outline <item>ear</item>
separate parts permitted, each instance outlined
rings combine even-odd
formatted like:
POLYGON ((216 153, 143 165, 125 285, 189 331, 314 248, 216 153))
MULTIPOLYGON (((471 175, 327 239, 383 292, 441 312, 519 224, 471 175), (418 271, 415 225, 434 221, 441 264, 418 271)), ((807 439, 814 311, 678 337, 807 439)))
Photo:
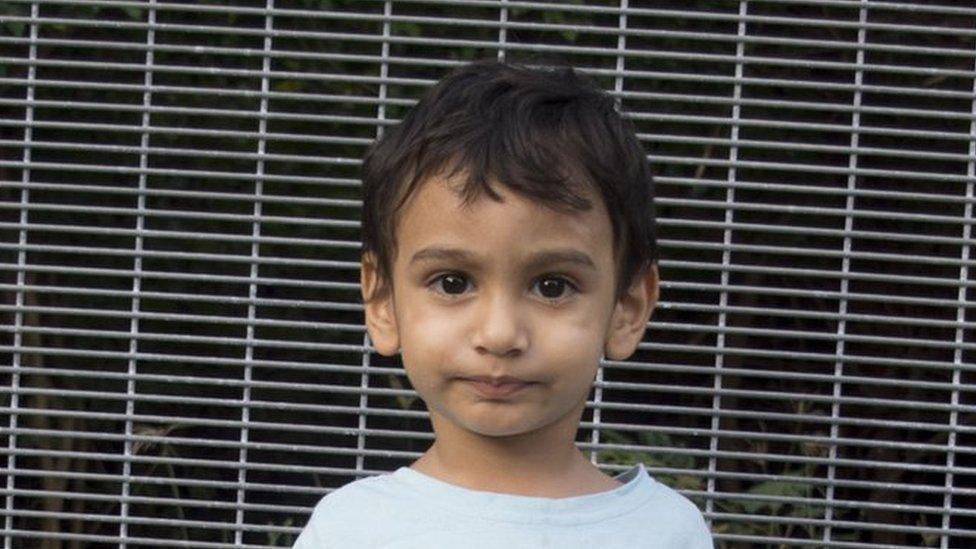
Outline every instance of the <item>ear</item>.
POLYGON ((636 277, 626 292, 619 297, 615 305, 605 343, 604 349, 606 357, 615 360, 623 360, 632 355, 642 338, 646 328, 646 324, 657 303, 659 295, 659 282, 657 266, 655 264, 636 277))
POLYGON ((387 356, 394 356, 399 350, 399 334, 394 307, 392 286, 380 284, 376 259, 374 255, 370 253, 362 255, 361 266, 361 288, 364 304, 366 326, 374 348, 381 354, 387 356))

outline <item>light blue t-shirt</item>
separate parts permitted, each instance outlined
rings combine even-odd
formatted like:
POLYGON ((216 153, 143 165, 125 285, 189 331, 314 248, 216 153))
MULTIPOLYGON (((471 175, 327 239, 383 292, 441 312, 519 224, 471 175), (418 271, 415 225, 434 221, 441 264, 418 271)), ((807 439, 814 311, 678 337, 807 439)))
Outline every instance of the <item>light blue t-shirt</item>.
POLYGON ((308 523, 294 545, 293 549, 420 549, 458 548, 467 549, 534 549, 547 548, 570 549, 713 549, 712 539, 700 512, 688 499, 650 477, 640 464, 616 477, 623 485, 608 491, 566 498, 531 497, 471 490, 439 480, 407 467, 402 467, 393 473, 355 481, 327 495, 316 506, 308 523))

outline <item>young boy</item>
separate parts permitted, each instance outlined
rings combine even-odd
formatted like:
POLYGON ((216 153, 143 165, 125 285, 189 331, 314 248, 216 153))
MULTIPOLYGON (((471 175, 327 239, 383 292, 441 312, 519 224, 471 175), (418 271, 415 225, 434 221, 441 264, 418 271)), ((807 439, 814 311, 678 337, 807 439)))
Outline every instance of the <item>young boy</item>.
POLYGON ((436 441, 416 462, 391 474, 354 481, 322 499, 294 547, 301 549, 340 548, 711 548, 712 540, 699 511, 688 500, 650 477, 641 464, 612 479, 601 472, 575 447, 575 436, 601 355, 620 361, 633 354, 658 297, 652 177, 633 127, 616 112, 613 100, 571 69, 534 69, 495 62, 475 62, 454 71, 432 88, 401 122, 373 145, 364 161, 363 249, 361 278, 367 328, 377 353, 401 356, 407 376, 429 410, 436 441))

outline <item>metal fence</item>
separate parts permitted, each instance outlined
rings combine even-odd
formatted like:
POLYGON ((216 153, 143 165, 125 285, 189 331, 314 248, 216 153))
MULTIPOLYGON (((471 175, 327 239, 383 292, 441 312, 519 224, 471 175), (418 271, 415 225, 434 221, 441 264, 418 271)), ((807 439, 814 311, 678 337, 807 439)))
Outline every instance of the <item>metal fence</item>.
POLYGON ((0 462, 4 547, 262 547, 290 545, 318 498, 353 479, 406 465, 431 443, 425 412, 396 362, 370 353, 365 340, 358 290, 358 166, 366 145, 447 70, 471 58, 564 59, 585 70, 618 97, 635 122, 657 172, 663 277, 662 302, 634 358, 602 365, 580 433, 579 445, 611 474, 637 461, 701 505, 720 546, 969 547, 976 545, 976 490, 972 236, 976 147, 976 8, 971 1, 746 0, 593 2, 258 0, 223 2, 7 0, 0 4, 0 462))

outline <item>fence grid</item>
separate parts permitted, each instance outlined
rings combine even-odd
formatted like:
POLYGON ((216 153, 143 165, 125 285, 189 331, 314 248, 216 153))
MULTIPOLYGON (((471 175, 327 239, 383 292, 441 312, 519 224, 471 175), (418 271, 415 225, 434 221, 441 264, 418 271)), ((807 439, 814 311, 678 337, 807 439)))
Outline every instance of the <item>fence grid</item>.
POLYGON ((365 148, 447 71, 472 59, 493 58, 528 63, 570 61, 612 94, 635 124, 656 172, 663 299, 634 358, 602 362, 578 438, 579 447, 610 474, 638 463, 701 506, 720 547, 790 546, 854 548, 971 547, 976 537, 976 391, 973 234, 976 166, 976 7, 968 1, 748 0, 535 2, 514 0, 263 0, 182 3, 166 0, 9 0, 0 4, 0 464, 4 547, 289 547, 320 496, 357 478, 390 471, 417 458, 432 440, 427 415, 396 360, 372 353, 359 299, 359 166, 365 148))

